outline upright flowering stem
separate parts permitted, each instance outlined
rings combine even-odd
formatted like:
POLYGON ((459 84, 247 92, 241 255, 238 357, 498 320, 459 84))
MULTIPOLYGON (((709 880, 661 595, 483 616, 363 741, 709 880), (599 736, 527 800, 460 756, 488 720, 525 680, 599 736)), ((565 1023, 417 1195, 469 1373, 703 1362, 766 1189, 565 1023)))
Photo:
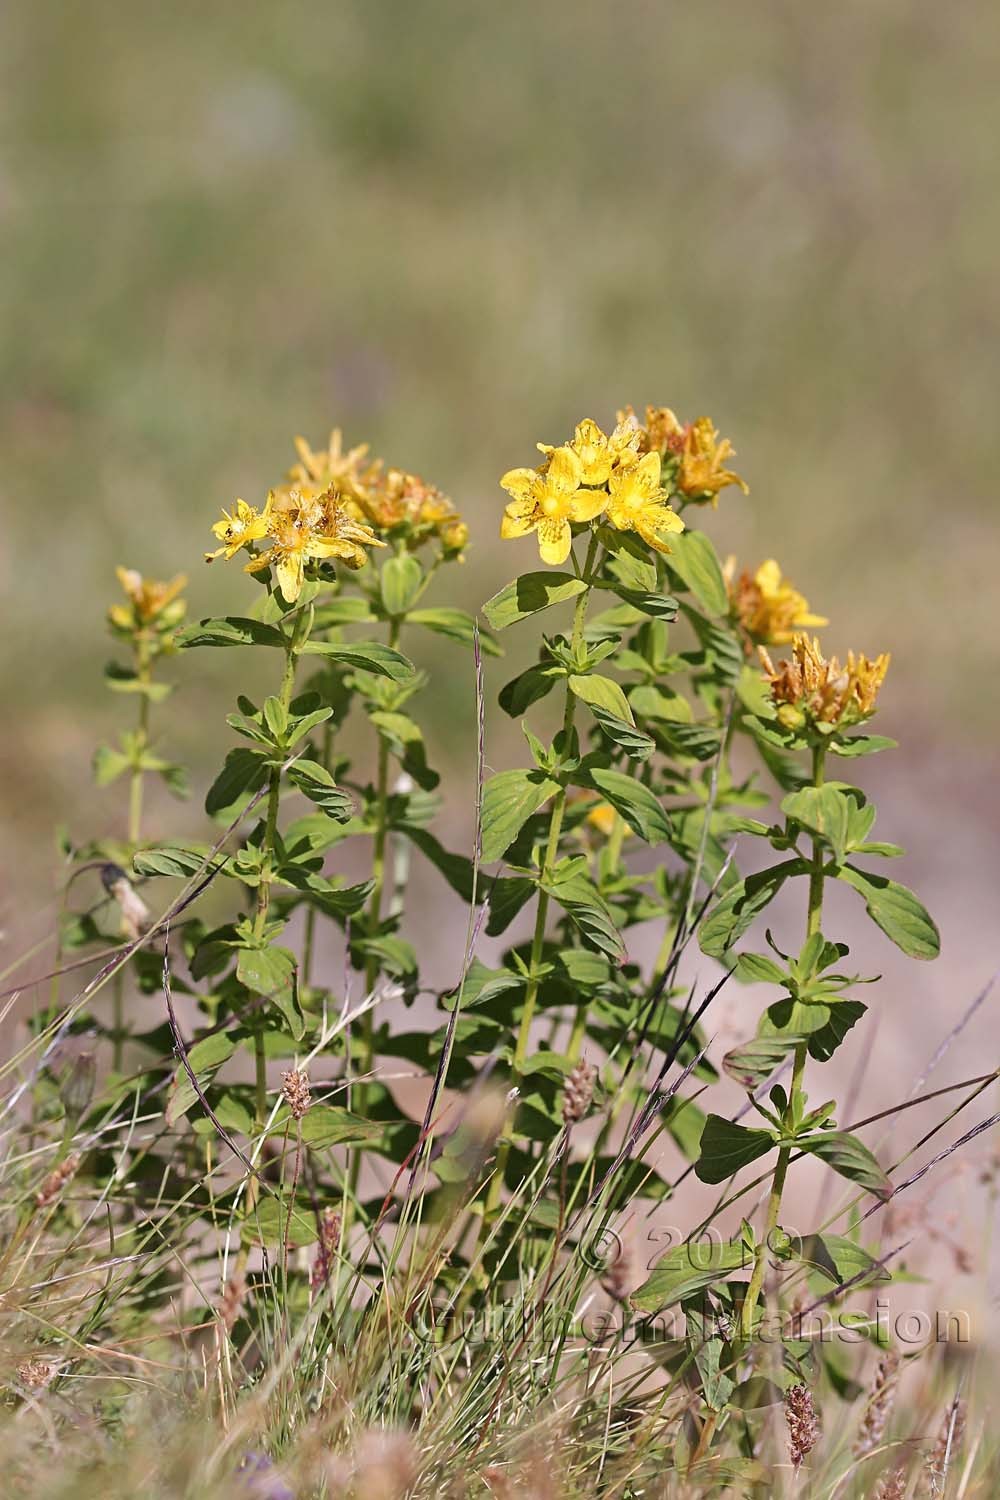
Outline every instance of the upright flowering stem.
MULTIPOLYGON (((539 890, 524 1004, 516 1041, 511 1074, 511 1087, 516 1088, 519 1084, 527 1057, 528 1042, 537 1004, 549 904, 549 897, 543 889, 539 890)), ((582 644, 584 623, 591 590, 591 580, 599 543, 592 532, 583 569, 586 588, 578 595, 574 613, 571 640, 573 657, 577 656, 582 644)), ((552 802, 548 834, 540 874, 542 882, 548 879, 557 860, 566 803, 566 789, 562 787, 552 802)), ((498 1149, 496 1166, 486 1205, 487 1214, 494 1211, 499 1203, 511 1141, 506 1137, 498 1149)), ((576 697, 567 683, 562 733, 564 750, 568 745, 574 722, 576 697)), ((580 1029, 577 1045, 584 1035, 580 1029)))
POLYGON ((151 676, 151 665, 148 643, 143 632, 139 632, 135 642, 135 656, 137 680, 140 686, 139 697, 138 723, 135 740, 135 755, 131 773, 129 805, 128 840, 132 852, 137 848, 140 838, 142 811, 144 771, 139 762, 148 745, 149 707, 150 702, 148 692, 151 676))
MULTIPOLYGON (((747 1340, 752 1339, 754 1314, 762 1290, 771 1238, 778 1226, 781 1204, 792 1146, 782 1146, 779 1151, 769 1195, 763 1236, 756 1246, 754 1264, 741 1315, 741 1336, 747 1340)), ((807 938, 817 934, 821 928, 824 875, 823 850, 818 840, 813 839, 807 911, 807 938)), ((802 1041, 795 1048, 787 1116, 790 1122, 793 1117, 795 1100, 801 1095, 807 1056, 807 1043, 802 1041)), ((814 745, 812 753, 812 786, 819 787, 823 785, 826 747, 825 742, 814 745)))
MULTIPOLYGON (((148 747, 150 700, 148 690, 151 679, 151 658, 148 639, 144 630, 140 628, 134 637, 133 646, 137 681, 139 685, 138 720, 134 739, 132 765, 130 774, 127 840, 130 854, 134 854, 140 843, 144 784, 144 771, 141 761, 148 747)), ((121 1071, 125 1036, 124 989, 125 969, 119 968, 115 975, 112 988, 113 1067, 116 1072, 121 1071)))
MULTIPOLYGON (((281 772, 279 768, 271 768, 269 779, 268 796, 261 855, 261 865, 254 920, 254 935, 259 941, 263 936, 267 922, 270 900, 270 890, 273 879, 273 859, 279 809, 281 772)), ((255 1036, 255 1115, 258 1128, 263 1128, 267 1111, 266 1058, 263 1035, 258 1031, 255 1036)), ((295 646, 290 642, 286 645, 286 659, 280 695, 281 704, 287 713, 293 692, 296 662, 295 646)))

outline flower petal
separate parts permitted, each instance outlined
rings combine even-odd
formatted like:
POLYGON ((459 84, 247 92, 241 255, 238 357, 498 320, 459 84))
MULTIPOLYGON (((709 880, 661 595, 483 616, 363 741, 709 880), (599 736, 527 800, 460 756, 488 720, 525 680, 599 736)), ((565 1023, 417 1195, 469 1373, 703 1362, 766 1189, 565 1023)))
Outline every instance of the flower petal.
POLYGON ((524 536, 533 531, 536 523, 532 511, 528 513, 518 513, 512 504, 505 512, 501 522, 500 535, 502 539, 512 539, 524 536))
POLYGON ((561 446, 552 452, 547 473, 547 479, 550 490, 564 494, 570 494, 579 487, 582 470, 579 458, 573 450, 567 446, 561 446))
POLYGON ((525 500, 535 493, 539 480, 539 476, 536 470, 522 467, 509 470, 500 478, 500 486, 516 499, 525 500))
POLYGON ((283 554, 275 560, 275 571, 281 592, 286 602, 293 605, 298 599, 303 579, 303 559, 300 551, 289 554, 283 554))
POLYGON ((545 518, 539 521, 537 527, 540 554, 543 561, 551 565, 559 565, 566 561, 571 549, 572 541, 571 529, 568 521, 545 518))
POLYGON ((603 489, 586 490, 582 489, 576 492, 570 503, 570 515, 572 520, 579 523, 586 523, 598 516, 605 510, 609 500, 608 492, 603 489))

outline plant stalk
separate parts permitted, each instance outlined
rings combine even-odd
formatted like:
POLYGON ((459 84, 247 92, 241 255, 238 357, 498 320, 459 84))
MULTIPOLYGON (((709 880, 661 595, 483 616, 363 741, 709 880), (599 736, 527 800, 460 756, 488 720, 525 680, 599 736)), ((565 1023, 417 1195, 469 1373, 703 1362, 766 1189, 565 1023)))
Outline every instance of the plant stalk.
MULTIPOLYGON (((792 1147, 787 1144, 779 1149, 767 1205, 764 1234, 755 1249, 754 1264, 741 1312, 741 1337, 747 1341, 752 1340, 754 1315, 762 1291, 771 1239, 778 1226, 782 1198, 792 1147)), ((808 938, 820 931, 824 883, 823 849, 815 837, 812 842, 812 866, 810 872, 806 928, 808 938)), ((807 1043, 802 1041, 795 1048, 787 1115, 790 1123, 794 1116, 794 1103, 801 1094, 807 1056, 807 1043)), ((812 754, 812 786, 823 786, 826 744, 815 745, 812 754)))

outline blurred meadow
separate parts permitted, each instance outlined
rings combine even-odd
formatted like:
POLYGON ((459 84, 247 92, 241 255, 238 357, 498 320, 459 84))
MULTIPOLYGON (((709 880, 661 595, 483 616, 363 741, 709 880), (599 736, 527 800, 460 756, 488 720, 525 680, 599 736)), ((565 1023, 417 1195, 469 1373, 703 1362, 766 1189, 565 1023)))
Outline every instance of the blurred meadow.
MULTIPOLYGON (((100 682, 116 562, 159 577, 188 572, 191 617, 246 608, 250 586, 237 568, 203 568, 210 524, 237 493, 256 503, 293 460, 292 434, 322 440, 332 425, 445 488, 469 519, 474 539, 454 603, 474 608, 526 564, 531 542, 499 544, 500 472, 532 459, 536 439, 560 442, 583 413, 607 420, 623 402, 669 404, 686 418, 708 411, 734 443, 752 495, 725 494, 726 530, 751 564, 773 551, 831 625, 830 649, 892 650, 882 721, 904 749, 866 769, 887 830, 911 850, 901 876, 919 887, 942 924, 945 956, 891 997, 897 1046, 884 1074, 907 1081, 995 963, 999 660, 996 384, 1000 11, 978 0, 951 8, 926 0, 847 0, 836 7, 720 0, 699 4, 476 5, 452 0, 202 5, 35 0, 0 11, 0 226, 4 247, 0 370, 4 727, 0 742, 6 886, 1 920, 13 944, 51 892, 55 822, 86 838, 119 817, 119 798, 91 788, 90 752, 122 719, 100 682)), ((226 740, 228 652, 178 662, 170 751, 192 767, 193 806, 161 805, 159 833, 198 826, 204 781, 226 740)), ((472 728, 468 658, 441 647, 432 754, 446 764, 458 715, 472 728)), ((452 786, 452 820, 469 827, 470 787, 452 786)), ((499 728, 490 760, 507 764, 499 728)))

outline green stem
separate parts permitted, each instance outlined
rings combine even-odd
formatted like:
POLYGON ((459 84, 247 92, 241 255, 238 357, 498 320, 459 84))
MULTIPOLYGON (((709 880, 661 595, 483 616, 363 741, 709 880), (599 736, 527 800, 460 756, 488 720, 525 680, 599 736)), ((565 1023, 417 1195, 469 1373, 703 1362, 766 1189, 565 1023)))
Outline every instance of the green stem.
MULTIPOLYGON (((311 902, 307 907, 304 926, 303 956, 301 970, 301 985, 307 991, 310 987, 315 944, 316 908, 311 902)), ((332 744, 332 732, 328 721, 323 727, 321 758, 321 764, 328 770, 332 744)))
MULTIPOLYGON (((792 1145, 780 1147, 769 1194, 763 1237, 756 1246, 753 1269, 741 1313, 741 1337, 749 1342, 753 1335, 753 1319, 763 1286, 771 1238, 778 1225, 782 1198, 792 1145)), ((815 935, 821 929, 824 877, 823 852, 817 839, 812 840, 812 856, 807 911, 807 937, 815 935)), ((807 1043, 803 1041, 796 1046, 786 1119, 791 1127, 795 1117, 795 1105, 802 1093, 807 1054, 807 1043)), ((823 784, 826 748, 825 743, 813 747, 812 768, 812 785, 819 788, 823 784)))
MULTIPOLYGON (((374 883, 369 902, 367 928, 370 939, 376 935, 381 921, 387 859, 389 771, 390 755, 388 743, 380 733, 378 740, 372 874, 374 883)), ((362 1018, 361 1027, 360 1049, 357 1062, 357 1072, 364 1074, 371 1070, 373 1058, 374 1014, 369 1009, 362 1018)), ((380 963, 376 954, 370 954, 366 962, 365 975, 366 992, 369 996, 374 988, 380 972, 380 963)), ((387 644, 394 649, 398 647, 402 621, 395 619, 390 622, 387 644)), ((365 1099, 366 1091, 362 1085, 361 1100, 365 1099)))
MULTIPOLYGON (((140 842, 143 805, 144 771, 140 762, 148 747, 150 698, 147 691, 151 678, 151 661, 148 644, 144 632, 139 632, 134 639, 134 649, 137 681, 140 686, 137 723, 129 788, 127 841, 130 853, 135 853, 140 842)), ((112 987, 112 1064, 115 1072, 121 1072, 125 1037, 124 969, 119 969, 115 974, 112 987)))
MULTIPOLYGON (((257 892, 253 931, 255 939, 260 943, 266 929, 274 871, 274 854, 280 799, 281 770, 276 767, 270 770, 267 805, 261 854, 261 867, 257 892)), ((266 1061, 262 1034, 259 1029, 255 1036, 255 1116, 258 1129, 262 1129, 266 1120, 267 1104, 266 1061)), ((292 647, 288 644, 280 696, 281 705, 287 712, 291 699, 294 685, 296 657, 292 647)))
POLYGON ((144 772, 139 762, 148 747, 150 698, 147 691, 151 676, 148 644, 143 635, 139 634, 135 641, 136 676, 140 687, 135 752, 130 781, 128 828, 128 843, 133 853, 139 844, 142 817, 144 772))
MULTIPOLYGON (((529 963, 529 974, 512 1065, 511 1088, 519 1086, 526 1060, 531 1027, 536 1010, 549 902, 548 894, 540 888, 529 963)), ((540 872, 540 883, 548 879, 557 860, 566 803, 566 789, 563 785, 553 800, 550 816, 548 835, 540 872)), ((510 1136, 501 1141, 486 1203, 487 1216, 498 1208, 510 1146, 510 1136)), ((590 582, 578 596, 573 617, 571 641, 572 656, 576 659, 582 644, 584 623, 591 589, 590 582)), ((574 721, 576 697, 567 683, 562 731, 564 752, 568 747, 574 721)), ((587 581, 591 578, 599 544, 596 535, 591 533, 582 575, 587 581)), ((587 1022, 584 1014, 583 1030, 587 1022)))

